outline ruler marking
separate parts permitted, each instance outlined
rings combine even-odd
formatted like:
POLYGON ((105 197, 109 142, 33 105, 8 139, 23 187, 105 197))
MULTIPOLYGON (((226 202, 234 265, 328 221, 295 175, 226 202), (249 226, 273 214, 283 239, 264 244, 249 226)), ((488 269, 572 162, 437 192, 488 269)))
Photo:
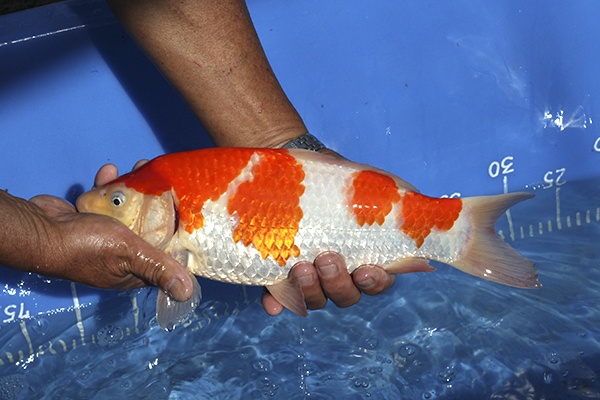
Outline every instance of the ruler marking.
MULTIPOLYGON (((515 239, 515 234, 511 213, 509 208, 505 213, 507 218, 509 229, 509 235, 512 241, 516 240, 515 239)), ((508 193, 508 179, 507 175, 503 175, 503 187, 504 193, 508 193)))
POLYGON ((140 331, 139 330, 139 313, 140 311, 138 307, 137 301, 137 297, 134 295, 131 296, 132 309, 132 313, 134 317, 134 326, 135 332, 137 335, 140 331))
POLYGON ((21 332, 25 339, 28 345, 30 357, 34 355, 34 350, 32 341, 27 329, 25 320, 20 320, 19 322, 21 330, 21 332))
POLYGON ((80 304, 75 283, 71 281, 71 289, 74 307, 74 311, 76 316, 77 322, 76 326, 78 327, 79 332, 82 345, 85 345, 85 332, 82 317, 80 304))
POLYGON ((556 187, 555 195, 556 209, 556 216, 557 228, 558 230, 562 230, 561 214, 560 205, 560 187, 556 187))

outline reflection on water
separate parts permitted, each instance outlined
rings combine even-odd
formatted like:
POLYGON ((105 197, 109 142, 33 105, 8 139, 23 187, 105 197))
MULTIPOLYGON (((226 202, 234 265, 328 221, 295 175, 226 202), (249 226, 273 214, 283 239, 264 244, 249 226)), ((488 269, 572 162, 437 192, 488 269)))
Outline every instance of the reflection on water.
POLYGON ((600 181, 590 181, 564 184, 559 190, 539 191, 536 198, 513 209, 511 224, 503 220, 498 227, 505 233, 515 231, 513 245, 538 264, 542 290, 513 289, 477 279, 440 264, 437 273, 402 276, 389 294, 363 299, 360 304, 344 311, 331 306, 304 319, 288 313, 274 319, 266 316, 257 302, 261 290, 242 291, 237 286, 217 286, 221 297, 206 294, 203 305, 187 327, 168 334, 158 329, 152 319, 154 292, 144 291, 135 295, 135 302, 126 296, 113 300, 120 303, 119 318, 111 317, 111 306, 95 313, 86 313, 84 339, 79 328, 52 315, 26 322, 29 340, 23 339, 23 323, 0 327, 3 346, 0 352, 0 399, 48 398, 213 399, 245 398, 328 399, 372 398, 377 399, 455 399, 600 398, 600 343, 600 277, 598 240, 600 228, 600 181), (28 348, 40 348, 44 353, 28 359, 28 348), (560 211, 555 205, 560 195, 560 211))

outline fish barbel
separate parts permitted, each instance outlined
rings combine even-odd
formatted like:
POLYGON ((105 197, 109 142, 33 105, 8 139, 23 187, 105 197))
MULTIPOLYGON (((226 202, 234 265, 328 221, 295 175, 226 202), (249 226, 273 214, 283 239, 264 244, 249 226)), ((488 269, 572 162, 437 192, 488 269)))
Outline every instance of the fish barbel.
MULTIPOLYGON (((301 289, 288 278, 289 271, 299 261, 311 260, 324 251, 339 252, 344 256, 350 272, 364 264, 378 264, 391 273, 401 273, 433 270, 427 260, 436 260, 478 277, 514 287, 535 288, 540 286, 534 265, 501 239, 494 231, 495 222, 509 207, 533 196, 530 192, 463 198, 432 198, 421 194, 411 185, 394 175, 373 167, 306 150, 287 149, 211 148, 163 155, 103 186, 84 193, 77 201, 77 210, 111 216, 120 221, 145 240, 173 256, 192 274, 224 282, 265 286, 279 302, 295 313, 305 316, 307 312, 301 289)), ((199 285, 194 298, 187 304, 177 304, 160 291, 157 306, 157 317, 161 327, 172 327, 199 302, 199 285)))

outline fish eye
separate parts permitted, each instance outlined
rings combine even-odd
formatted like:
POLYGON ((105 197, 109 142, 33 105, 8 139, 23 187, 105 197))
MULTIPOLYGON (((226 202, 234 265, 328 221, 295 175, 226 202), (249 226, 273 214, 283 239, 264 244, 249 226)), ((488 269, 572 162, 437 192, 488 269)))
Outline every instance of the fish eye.
POLYGON ((126 200, 126 197, 123 192, 117 191, 111 195, 110 200, 111 204, 116 207, 120 207, 124 204, 126 200))

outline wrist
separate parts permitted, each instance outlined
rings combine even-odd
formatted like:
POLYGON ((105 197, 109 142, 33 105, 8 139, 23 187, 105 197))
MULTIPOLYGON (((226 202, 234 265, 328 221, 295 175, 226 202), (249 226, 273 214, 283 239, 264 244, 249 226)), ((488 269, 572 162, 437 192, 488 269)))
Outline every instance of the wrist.
POLYGON ((309 133, 304 133, 304 134, 293 139, 285 143, 282 147, 285 148, 292 148, 309 150, 314 151, 318 151, 326 149, 326 146, 318 139, 313 135, 309 133))
POLYGON ((256 126, 249 129, 247 126, 240 133, 239 129, 234 136, 230 131, 221 133, 214 131, 210 133, 211 137, 217 146, 222 147, 237 147, 260 148, 279 148, 294 139, 306 133, 308 129, 302 124, 286 127, 267 127, 267 123, 262 126, 256 126))

